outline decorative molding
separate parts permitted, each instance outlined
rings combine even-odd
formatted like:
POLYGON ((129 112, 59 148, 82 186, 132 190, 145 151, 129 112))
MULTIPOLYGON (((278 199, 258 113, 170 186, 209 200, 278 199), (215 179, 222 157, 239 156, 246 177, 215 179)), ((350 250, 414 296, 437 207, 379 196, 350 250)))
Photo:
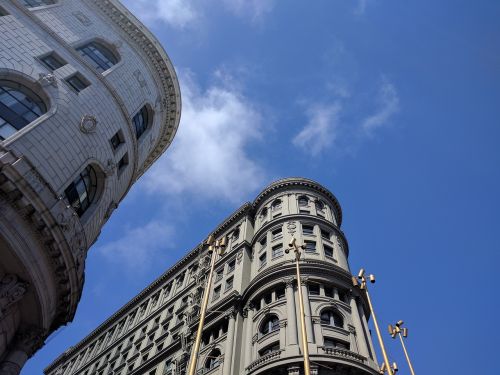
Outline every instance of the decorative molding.
POLYGON ((85 26, 87 27, 92 25, 93 24, 92 22, 83 12, 79 11, 74 11, 76 12, 72 12, 72 15, 85 26))
POLYGON ((287 224, 288 233, 292 235, 296 232, 297 225, 296 222, 292 221, 289 221, 287 224))
POLYGON ((50 73, 40 73, 38 82, 44 87, 50 86, 57 87, 57 80, 54 74, 50 73))
POLYGON ((17 276, 12 274, 8 274, 3 276, 0 280, 0 319, 5 312, 10 306, 19 301, 23 298, 27 291, 28 287, 28 283, 26 283, 19 281, 17 276))
POLYGON ((84 115, 81 120, 79 126, 81 132, 85 134, 89 134, 94 133, 97 126, 97 120, 95 116, 91 115, 84 115))

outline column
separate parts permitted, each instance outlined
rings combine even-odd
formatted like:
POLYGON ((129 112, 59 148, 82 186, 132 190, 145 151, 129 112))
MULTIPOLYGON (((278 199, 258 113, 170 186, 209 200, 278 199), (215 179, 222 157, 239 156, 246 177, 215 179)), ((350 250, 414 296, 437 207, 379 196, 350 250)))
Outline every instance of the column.
POLYGON ((365 340, 368 342, 371 355, 370 357, 378 364, 378 360, 376 356, 376 353, 373 346, 372 339, 368 325, 367 321, 362 304, 358 302, 358 310, 360 314, 362 323, 364 328, 365 336, 365 340))
POLYGON ((356 297, 351 294, 350 299, 351 312, 352 320, 356 334, 355 334, 358 347, 359 347, 359 353, 369 359, 369 353, 364 336, 364 330, 363 330, 360 316, 357 305, 356 297))
POLYGON ((245 349, 244 358, 244 370, 251 364, 252 360, 252 345, 253 347, 252 338, 252 334, 253 318, 254 314, 253 305, 249 303, 246 307, 244 311, 245 323, 245 334, 243 344, 245 349))
POLYGON ((231 375, 232 359, 233 350, 234 342, 235 320, 235 311, 231 311, 228 315, 229 322, 228 327, 225 350, 224 354, 223 371, 223 375, 231 375))
POLYGON ((293 278, 288 278, 285 280, 286 286, 286 295, 287 321, 287 345, 297 345, 298 341, 297 330, 297 321, 295 301, 294 295, 293 278))
POLYGON ((333 287, 334 299, 339 300, 340 300, 339 295, 338 289, 337 287, 333 287))
POLYGON ((43 330, 37 327, 23 327, 18 330, 14 339, 10 342, 15 344, 11 346, 11 350, 7 353, 2 362, 0 362, 0 374, 5 375, 18 375, 28 358, 38 349, 42 346, 45 338, 43 330))
POLYGON ((314 342, 314 335, 312 323, 312 316, 309 297, 308 289, 307 284, 307 280, 306 278, 302 278, 301 282, 304 307, 305 318, 306 326, 306 330, 309 344, 314 342))

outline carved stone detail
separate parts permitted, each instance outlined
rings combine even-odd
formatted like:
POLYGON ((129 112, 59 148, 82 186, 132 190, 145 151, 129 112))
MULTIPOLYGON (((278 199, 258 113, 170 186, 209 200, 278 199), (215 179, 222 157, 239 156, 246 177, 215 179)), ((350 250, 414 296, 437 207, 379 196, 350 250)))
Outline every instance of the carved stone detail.
POLYGON ((88 26, 87 27, 92 25, 92 21, 82 12, 80 11, 76 11, 72 13, 74 17, 78 19, 84 26, 88 26))
POLYGON ((29 284, 19 281, 16 275, 7 274, 0 281, 0 317, 2 317, 6 309, 18 301, 21 300, 26 293, 29 284))
POLYGON ((95 116, 91 115, 83 115, 80 124, 80 131, 85 134, 89 134, 95 132, 95 130, 97 126, 97 120, 95 116))
POLYGON ((297 225, 296 224, 294 221, 289 221, 287 224, 288 233, 292 235, 296 232, 297 225))
POLYGON ((40 73, 39 76, 39 83, 44 87, 50 86, 57 87, 57 80, 55 76, 51 73, 40 73))

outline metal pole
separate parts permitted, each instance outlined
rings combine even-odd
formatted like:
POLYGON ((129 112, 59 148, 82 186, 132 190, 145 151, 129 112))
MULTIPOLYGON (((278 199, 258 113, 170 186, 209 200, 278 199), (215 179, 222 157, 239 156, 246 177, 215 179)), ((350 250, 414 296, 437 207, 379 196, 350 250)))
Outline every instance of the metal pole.
POLYGON ((363 275, 362 282, 364 283, 365 287, 366 294, 369 306, 372 316, 378 339, 380 345, 387 371, 389 375, 394 375, 387 354, 380 331, 376 317, 368 290, 365 277, 363 275))
POLYGON ((304 304, 301 284, 300 267, 299 268, 300 253, 299 249, 294 240, 293 245, 295 253, 296 261, 296 270, 297 280, 299 299, 300 312, 301 330, 302 344, 303 348, 304 366, 304 375, 310 375, 310 365, 308 348, 308 344, 307 333, 305 325, 305 321, 304 304))
POLYGON ((411 374, 414 375, 415 375, 415 373, 411 362, 405 345, 404 342, 403 338, 400 331, 398 333, 403 349, 409 366, 411 374))
POLYGON ((212 282, 213 272, 215 267, 215 263, 217 252, 217 246, 214 246, 213 248, 209 275, 206 287, 203 293, 203 300, 201 308, 200 317, 197 333, 191 356, 190 363, 188 371, 188 375, 195 375, 196 371, 198 357, 201 340, 202 333, 205 319, 209 296, 210 288, 212 282))

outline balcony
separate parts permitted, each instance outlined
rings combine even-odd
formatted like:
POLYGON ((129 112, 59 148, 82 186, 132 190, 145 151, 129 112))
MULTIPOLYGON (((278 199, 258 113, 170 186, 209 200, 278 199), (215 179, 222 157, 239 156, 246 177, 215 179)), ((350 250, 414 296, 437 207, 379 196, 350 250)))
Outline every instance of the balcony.
POLYGON ((284 350, 282 349, 280 350, 274 351, 265 355, 264 355, 253 362, 246 368, 247 372, 248 373, 249 373, 262 366, 273 361, 281 359, 280 358, 281 354, 284 350))
POLYGON ((324 349, 325 354, 330 355, 337 358, 350 360, 365 364, 366 364, 367 358, 363 356, 353 352, 349 350, 331 347, 322 347, 323 351, 324 349))

